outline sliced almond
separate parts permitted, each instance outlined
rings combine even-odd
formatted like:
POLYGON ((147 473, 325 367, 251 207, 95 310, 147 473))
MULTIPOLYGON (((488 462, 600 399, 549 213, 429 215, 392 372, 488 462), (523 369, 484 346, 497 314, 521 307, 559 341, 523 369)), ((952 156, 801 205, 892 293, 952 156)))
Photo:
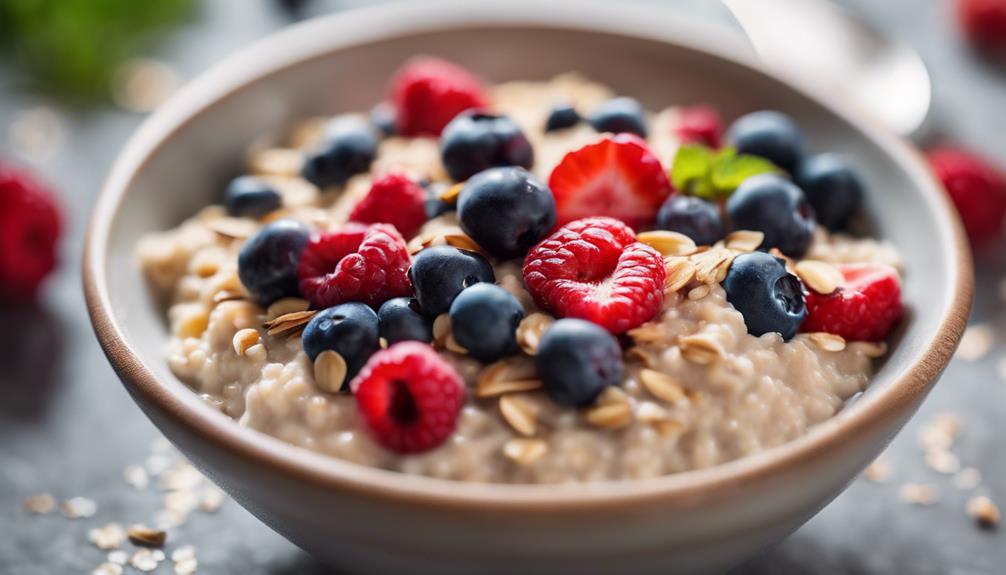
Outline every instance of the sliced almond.
POLYGON ((234 336, 232 340, 233 349, 238 356, 244 356, 246 351, 252 346, 260 341, 260 336, 258 330, 251 328, 247 328, 238 331, 234 336))
POLYGON ((522 466, 526 466, 531 464, 538 460, 547 453, 548 448, 547 444, 544 440, 531 438, 512 438, 503 446, 503 452, 505 456, 522 466))
POLYGON ((331 393, 337 393, 341 390, 346 378, 347 370, 347 365, 344 358, 339 354, 333 350, 326 350, 317 356, 314 362, 314 376, 316 385, 322 390, 331 393))
POLYGON ((652 247, 664 256, 681 256, 690 254, 695 252, 696 248, 695 242, 689 237, 681 233, 663 230, 655 230, 641 233, 637 235, 637 240, 652 247))
POLYGON ((638 347, 630 347, 625 354, 627 359, 634 359, 640 362, 644 367, 651 368, 655 366, 656 362, 651 354, 638 347))
POLYGON ((246 299, 246 294, 235 290, 229 290, 225 289, 215 293, 213 297, 213 303, 216 304, 222 303, 226 301, 234 301, 246 299))
POLYGON ((481 253, 484 255, 486 252, 470 237, 463 233, 450 233, 444 235, 443 238, 446 244, 457 248, 481 253))
POLYGON ((1001 519, 1001 514, 998 508, 992 500, 986 496, 977 496, 967 500, 966 509, 967 514, 978 522, 981 527, 988 528, 993 528, 998 525, 1001 519))
POLYGON ((690 362, 702 365, 707 365, 727 355, 721 344, 714 338, 706 334, 693 334, 695 335, 686 336, 679 338, 678 345, 680 346, 683 357, 690 362))
POLYGON ((518 395, 514 394, 507 394, 500 397, 499 402, 499 410, 504 419, 514 430, 523 435, 528 436, 533 436, 537 430, 537 418, 538 408, 530 402, 518 395))
POLYGON ((307 300, 300 298, 292 298, 288 297, 277 300, 268 307, 266 313, 267 320, 274 320, 286 315, 298 312, 304 312, 310 309, 310 304, 307 300))
POLYGON ((254 221, 247 219, 227 217, 222 217, 210 221, 208 225, 211 230, 223 237, 233 239, 245 239, 251 237, 257 231, 257 225, 254 221))
POLYGON ((451 334, 451 328, 449 315, 445 313, 437 316, 433 323, 432 330, 434 339, 433 342, 434 346, 441 349, 446 348, 448 339, 451 334))
POLYGON ((553 323, 553 319, 549 316, 543 313, 536 312, 531 314, 523 319, 518 326, 516 333, 516 339, 518 344, 524 352, 531 356, 535 355, 541 337, 548 328, 553 323))
POLYGON ((458 343, 453 334, 454 333, 449 333, 445 341, 445 349, 451 352, 463 355, 468 353, 468 350, 458 343))
POLYGON ((585 413, 586 420, 593 426, 608 429, 617 429, 627 426, 632 420, 632 408, 624 391, 617 387, 609 386, 601 395, 594 406, 587 409, 585 413))
POLYGON ((445 189, 440 195, 440 200, 449 204, 455 204, 460 193, 464 186, 464 183, 456 183, 445 189))
POLYGON ((314 315, 316 311, 310 310, 308 311, 292 312, 280 316, 270 321, 264 322, 267 329, 267 334, 271 336, 284 335, 290 336, 299 333, 314 315))
POLYGON ((728 250, 718 249, 714 249, 695 256, 692 260, 696 266, 695 279, 700 282, 710 284, 717 282, 717 276, 721 265, 731 260, 734 254, 728 250))
POLYGON ((729 234, 724 240, 724 244, 727 248, 743 252, 750 252, 755 250, 764 242, 764 233, 759 231, 743 230, 739 230, 729 234))
POLYGON ((249 168, 252 173, 259 175, 271 176, 294 177, 299 176, 303 163, 303 154, 298 150, 286 148, 269 148, 252 153, 249 162, 249 168))
POLYGON ((542 387, 542 382, 538 379, 534 364, 530 360, 513 358, 496 362, 486 367, 479 375, 475 387, 475 396, 481 398, 494 397, 507 393, 533 390, 542 387))
POLYGON ((705 297, 710 293, 711 289, 710 284, 702 284, 692 289, 688 292, 687 297, 689 300, 696 301, 701 299, 705 297))
POLYGON ((785 263, 787 271, 792 274, 796 275, 795 264, 792 258, 789 257, 784 254, 777 248, 774 247, 769 250, 769 254, 773 256, 783 260, 785 263))
POLYGON ((816 346, 825 351, 834 352, 838 352, 843 351, 846 347, 846 343, 845 339, 838 335, 824 332, 816 332, 808 335, 808 337, 816 346))
POLYGON ((667 277, 665 288, 665 293, 672 293, 678 291, 695 278, 695 266, 688 258, 675 257, 673 258, 668 258, 665 262, 667 277))
POLYGON ((815 260, 805 260, 798 262, 795 266, 796 274, 810 290, 820 294, 830 294, 837 290, 844 282, 844 278, 841 272, 829 263, 815 260))
POLYGON ((128 528, 127 533, 129 540, 137 545, 148 547, 159 547, 163 546, 167 538, 167 534, 165 530, 152 528, 142 525, 133 525, 128 528))
POLYGON ((657 398, 668 403, 677 403, 688 399, 685 389, 675 378, 665 373, 650 369, 642 369, 639 373, 639 380, 643 387, 651 394, 657 398))
POLYGON ((265 327, 270 327, 286 323, 303 321, 305 323, 310 320, 310 319, 316 312, 312 310, 305 310, 301 311, 294 311, 282 314, 264 322, 265 327))

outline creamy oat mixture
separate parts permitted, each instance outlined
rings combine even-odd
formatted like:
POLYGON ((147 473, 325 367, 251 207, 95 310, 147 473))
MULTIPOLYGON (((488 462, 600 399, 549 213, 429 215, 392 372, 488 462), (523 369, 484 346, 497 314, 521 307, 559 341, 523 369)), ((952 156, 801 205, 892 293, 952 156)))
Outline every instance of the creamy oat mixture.
MULTIPOLYGON (((265 310, 249 300, 237 276, 237 253, 243 241, 265 222, 228 217, 219 206, 209 206, 173 230, 148 235, 137 250, 143 270, 168 307, 171 335, 167 355, 171 370, 207 402, 244 425, 305 448, 363 464, 453 480, 526 483, 553 483, 651 477, 718 464, 789 441, 837 413, 845 401, 868 385, 872 360, 885 352, 885 345, 850 341, 822 334, 800 334, 787 343, 777 334, 748 335, 743 316, 729 304, 719 283, 732 254, 753 250, 752 238, 741 233, 704 252, 668 258, 668 291, 659 317, 627 334, 635 344, 627 352, 623 386, 608 389, 594 407, 582 410, 558 406, 536 387, 533 361, 524 353, 486 367, 454 350, 443 321, 435 325, 436 344, 468 383, 468 396, 453 436, 442 446, 423 454, 402 456, 383 449, 362 429, 352 395, 327 392, 316 380, 314 367, 301 348, 297 321, 265 327, 276 316, 305 309, 307 303, 284 299, 265 310)), ((568 74, 545 83, 513 82, 492 88, 493 108, 516 119, 535 148, 534 172, 545 180, 565 153, 597 139, 596 131, 585 125, 546 134, 541 129, 553 102, 567 101, 586 112, 614 95, 605 87, 568 74)), ((272 179, 283 194, 284 208, 266 218, 294 217, 318 229, 338 226, 368 189, 371 175, 358 175, 342 188, 319 191, 298 177, 300 151, 315 139, 322 120, 306 121, 280 147, 250 152, 249 171, 272 179)), ((382 141, 371 173, 399 169, 418 179, 446 180, 435 138, 388 138, 382 141)), ((899 262, 895 251, 884 243, 818 231, 807 258, 827 262, 899 262)), ((533 352, 537 337, 552 318, 539 312, 523 286, 519 262, 495 263, 497 281, 523 303, 527 316, 517 335, 522 347, 533 352)), ((650 148, 668 166, 678 145, 668 127, 677 112, 672 107, 650 117, 650 148)), ((467 242, 451 213, 429 221, 409 246, 467 242)))

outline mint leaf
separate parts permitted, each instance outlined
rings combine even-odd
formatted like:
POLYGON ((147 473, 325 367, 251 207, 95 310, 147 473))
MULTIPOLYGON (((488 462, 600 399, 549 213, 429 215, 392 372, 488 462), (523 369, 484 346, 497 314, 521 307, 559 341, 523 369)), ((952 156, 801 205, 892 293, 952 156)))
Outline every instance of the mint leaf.
POLYGON ((705 191, 710 186, 706 180, 712 166, 714 155, 710 148, 700 145, 686 144, 679 148, 672 163, 670 174, 672 182, 676 189, 689 194, 696 193, 700 187, 705 191))
POLYGON ((750 155, 736 155, 732 149, 727 148, 723 151, 730 150, 730 154, 719 153, 712 162, 709 174, 709 180, 718 197, 727 197, 748 178, 759 174, 770 173, 778 173, 779 169, 771 162, 761 157, 750 155))

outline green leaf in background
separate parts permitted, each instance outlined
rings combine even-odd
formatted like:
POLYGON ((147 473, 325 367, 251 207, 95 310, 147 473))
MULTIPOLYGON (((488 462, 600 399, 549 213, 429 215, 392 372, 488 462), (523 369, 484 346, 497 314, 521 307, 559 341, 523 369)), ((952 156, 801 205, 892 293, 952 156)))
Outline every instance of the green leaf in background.
POLYGON ((110 82, 121 63, 148 50, 168 32, 194 14, 198 0, 0 0, 0 54, 25 72, 32 86, 71 100, 91 101, 108 99, 110 82))
POLYGON ((714 155, 711 149, 705 146, 692 144, 685 144, 679 148, 673 161, 670 176, 675 188, 689 194, 696 195, 704 195, 712 191, 708 187, 707 176, 711 168, 714 155))
POLYGON ((732 147, 726 147, 717 151, 702 145, 687 144, 680 147, 673 161, 670 176, 675 187, 684 193, 710 200, 716 200, 728 197, 748 177, 764 173, 775 173, 780 171, 774 164, 760 157, 748 155, 738 155, 732 147))
POLYGON ((713 163, 710 173, 710 179, 713 187, 719 196, 724 197, 728 196, 741 185, 743 181, 752 176, 767 173, 775 173, 780 170, 769 161, 761 157, 750 155, 736 155, 731 148, 729 155, 718 156, 713 163))

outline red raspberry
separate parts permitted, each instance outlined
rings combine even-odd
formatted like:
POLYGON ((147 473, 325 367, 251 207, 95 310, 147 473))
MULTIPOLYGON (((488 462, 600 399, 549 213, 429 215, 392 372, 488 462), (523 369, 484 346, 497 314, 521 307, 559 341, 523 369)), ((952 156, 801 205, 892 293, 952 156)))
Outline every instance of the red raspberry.
POLYGON ((650 246, 636 241, 635 233, 619 220, 602 216, 578 220, 563 226, 532 249, 526 256, 523 267, 523 275, 526 286, 538 306, 560 317, 576 317, 594 322, 617 334, 638 326, 653 318, 661 309, 666 272, 662 256, 650 246))
POLYGON ((488 97, 478 78, 462 67, 442 59, 427 57, 418 57, 411 60, 392 77, 391 96, 396 112, 396 130, 402 136, 438 136, 444 127, 460 112, 473 108, 485 108, 488 103, 488 97))
POLYGON ((376 308, 390 298, 412 294, 412 286, 407 274, 410 260, 405 241, 393 226, 382 224, 363 225, 349 222, 338 230, 313 237, 302 253, 298 266, 299 287, 303 296, 309 300, 315 309, 322 309, 350 301, 359 301, 376 308))
POLYGON ((394 225, 404 238, 411 238, 427 220, 424 191, 421 187, 406 176, 398 173, 389 173, 373 181, 369 192, 354 208, 349 217, 350 221, 365 223, 386 223, 394 225))
POLYGON ((890 266, 879 264, 839 264, 838 268, 845 278, 845 284, 832 294, 825 295, 809 292, 806 299, 807 315, 801 329, 805 332, 825 332, 839 335, 850 341, 880 341, 885 339, 903 314, 900 280, 897 271, 890 266))
POLYGON ((671 194, 672 189, 665 172, 659 161, 648 149, 644 140, 632 134, 624 133, 613 136, 605 136, 596 142, 568 153, 550 174, 549 185, 556 200, 557 224, 561 225, 581 218, 593 216, 607 216, 617 218, 631 226, 638 227, 652 221, 664 200, 671 194))
POLYGON ((934 172, 943 184, 955 205, 973 245, 978 246, 1000 237, 1006 215, 1006 176, 995 167, 979 156, 967 151, 949 148, 928 151, 927 156, 934 172))
POLYGON ((60 236, 62 219, 56 200, 52 193, 26 173, 0 164, 0 297, 16 300, 30 300, 34 298, 41 283, 57 264, 57 243, 60 236))
POLYGON ((683 143, 692 143, 703 144, 713 148, 720 147, 723 130, 723 125, 720 117, 716 109, 709 105, 702 104, 679 109, 678 117, 673 129, 675 133, 683 143))
POLYGON ((966 35, 977 44, 984 47, 1006 47, 1006 0, 957 0, 956 5, 957 18, 966 35))
POLYGON ((414 341, 399 342, 373 355, 350 384, 363 420, 370 432, 381 445, 398 453, 415 453, 429 450, 443 443, 455 430, 457 418, 464 401, 464 382, 455 370, 427 344, 414 341))

